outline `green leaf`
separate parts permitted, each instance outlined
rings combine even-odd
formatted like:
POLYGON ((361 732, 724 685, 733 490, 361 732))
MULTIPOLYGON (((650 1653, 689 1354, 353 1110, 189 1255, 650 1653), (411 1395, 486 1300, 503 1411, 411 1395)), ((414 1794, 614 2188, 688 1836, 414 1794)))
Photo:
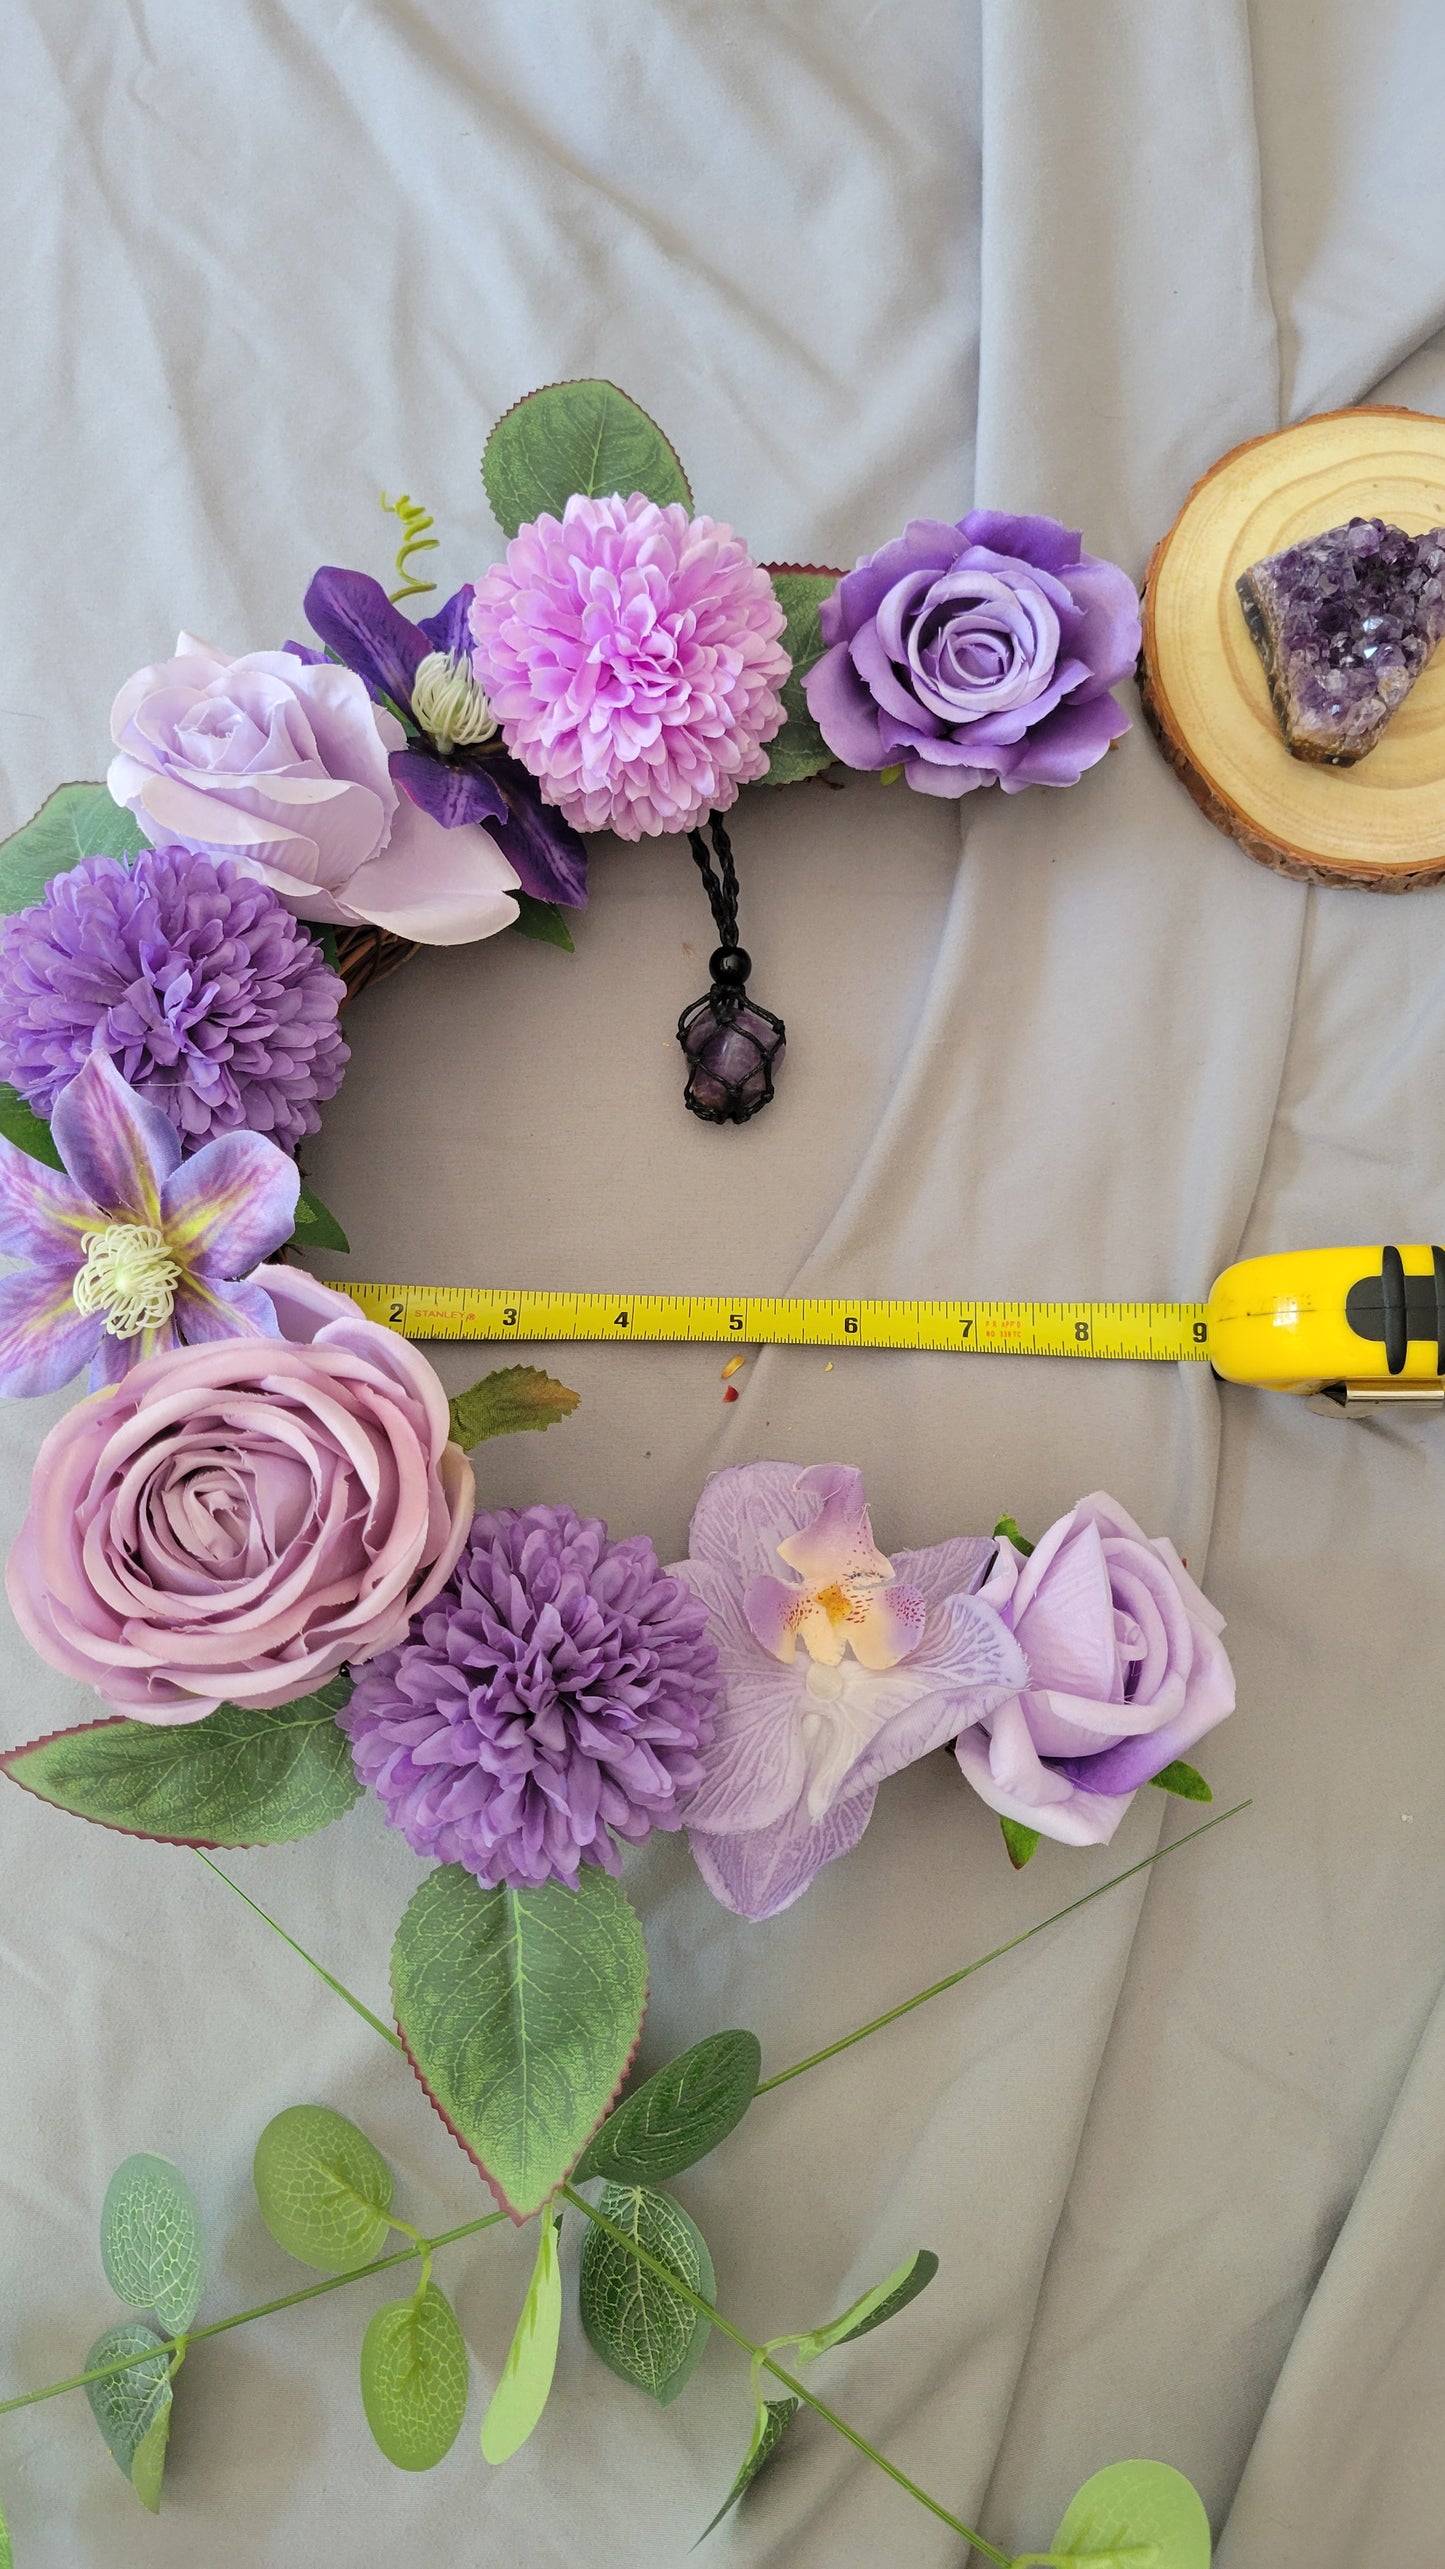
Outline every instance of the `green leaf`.
POLYGON ((391 2229, 392 2173, 370 2139, 345 2117, 322 2105, 297 2105, 276 2115, 261 2134, 254 2157, 253 2178, 260 2212, 273 2237, 292 2257, 326 2272, 345 2273, 372 2260, 383 2251, 391 2229))
POLYGON ((886 787, 894 785, 902 778, 905 772, 904 762, 889 764, 878 773, 880 784, 886 787))
POLYGON ((798 2363, 805 2364, 825 2352, 872 2331, 905 2307, 926 2288, 938 2271, 939 2260, 932 2251, 921 2250, 863 2295, 834 2321, 795 2340, 798 2363))
POLYGON ((0 1134, 30 1156, 54 1168, 62 1168, 63 1164, 47 1123, 35 1114, 12 1086, 0 1081, 0 1134))
POLYGON ((298 1196, 294 1220, 293 1242, 301 1250, 324 1249, 350 1254, 349 1239, 335 1217, 310 1188, 303 1185, 298 1196))
POLYGON ((226 1703, 202 1722, 160 1727, 118 1716, 64 1731, 0 1754, 0 1770, 50 1804, 105 1826, 168 1843, 220 1847, 286 1843, 302 1838, 343 1814, 359 1796, 346 1739, 335 1719, 350 1694, 350 1680, 338 1676, 313 1694, 266 1713, 226 1703))
POLYGON ((480 2440, 483 2457, 496 2466, 506 2461, 527 2441, 540 2419, 551 2390, 558 2348, 562 2305, 561 2279, 557 2248, 559 2223, 548 2209, 541 2219, 537 2252, 529 2288, 505 2363, 482 2422, 480 2440))
POLYGON ((1008 1539, 1025 1558, 1031 1555, 1035 1547, 1023 1535, 1014 1518, 1009 1515, 1002 1515, 993 1529, 993 1535, 996 1540, 1008 1539))
POLYGON ((199 2210, 185 2178, 171 2161, 148 2152, 129 2156, 110 2179, 101 2214, 101 2254, 107 2278, 121 2301, 154 2312, 167 2336, 184 2334, 196 2314, 203 2286, 204 2256, 199 2210))
POLYGON ((533 1366, 516 1365, 494 1371, 450 1401, 451 1437, 467 1451, 493 1436, 525 1430, 543 1430, 572 1414, 579 1404, 580 1395, 533 1366))
POLYGON ((639 1924, 617 1884, 597 1866, 583 1866, 576 1891, 554 1882, 534 1889, 485 1888, 457 1863, 427 1876, 402 1918, 393 1949, 392 1973, 397 2022, 418 2075, 449 2126, 515 2219, 535 2213, 569 2172, 614 2096, 636 2048, 646 2001, 647 1963, 639 1924))
POLYGON ((1021 1870, 1033 1857, 1040 1842, 1041 1832, 1001 1815, 1000 1826, 1010 1861, 1015 1870, 1021 1870))
POLYGON ((723 2503, 698 2538, 695 2548, 720 2524, 742 2497, 774 2452, 802 2404, 794 2395, 760 2403, 748 2452, 723 2503))
POLYGON ((1091 2477, 1073 2498, 1048 2554, 1023 2556, 1014 2569, 1023 2569, 1026 2560, 1088 2564, 1090 2569, 1209 2569, 1212 2551, 1210 2529, 1203 2503, 1187 2478, 1169 2466, 1146 2460, 1118 2462, 1091 2477))
POLYGON ((692 493, 675 450, 650 416, 609 381, 586 379, 553 384, 527 395, 500 419, 489 437, 482 461, 483 482, 493 514, 508 538, 544 511, 561 519, 568 498, 575 494, 628 496, 639 491, 660 505, 678 502, 691 511, 692 493))
MULTIPOLYGON (((592 2225, 584 2242, 579 2275, 580 2314, 589 2342, 614 2373, 666 2406, 672 2402, 690 2379, 710 2334, 710 2322, 599 2226, 592 2225)), ((598 2211, 707 2301, 715 2297, 712 2260, 699 2230, 679 2204, 645 2186, 608 2184, 602 2189, 598 2211)))
POLYGON ((10 914, 37 903, 48 881, 88 855, 132 856, 150 844, 132 815, 114 802, 103 784, 85 782, 65 784, 56 789, 33 817, 0 846, 0 914, 10 914))
POLYGON ((825 649, 819 625, 819 609, 842 575, 836 571, 796 566, 767 566, 776 595, 788 618, 782 640, 794 666, 781 694, 786 716, 784 727, 769 746, 766 782, 777 785, 799 781, 817 773, 835 758, 809 711, 803 686, 803 679, 825 649))
POLYGON ((0 2569, 14 2569, 14 2558, 10 2535, 2 2507, 0 2507, 0 2569))
POLYGON ((1185 1761, 1172 1761, 1150 1780, 1159 1789, 1186 1799, 1207 1803, 1213 1800, 1212 1789, 1199 1771, 1185 1761))
POLYGON ((402 2470, 424 2471, 440 2462, 456 2440, 465 2416, 468 2388, 468 2361, 465 2341, 448 2301, 430 2281, 421 2294, 383 2305, 375 2312, 365 2332, 360 2359, 362 2403, 374 2439, 385 2457, 402 2470))
POLYGON ((760 2045, 750 2031, 730 2030, 705 2037, 626 2096, 591 2139, 574 2172, 577 2183, 594 2176, 630 2185, 655 2183, 685 2169, 710 2152, 737 2126, 753 2100, 761 2066, 760 2045))
POLYGON ((548 943, 570 953, 575 951, 574 941, 563 910, 558 905, 543 901, 518 890, 512 896, 518 904, 518 916, 514 924, 514 933, 529 939, 548 943))
POLYGON ((106 2330, 89 2350, 83 2369, 87 2371, 152 2347, 156 2354, 85 2386, 89 2405, 111 2454, 150 2512, 158 2512, 172 2405, 171 2365, 158 2333, 139 2322, 125 2322, 106 2330))

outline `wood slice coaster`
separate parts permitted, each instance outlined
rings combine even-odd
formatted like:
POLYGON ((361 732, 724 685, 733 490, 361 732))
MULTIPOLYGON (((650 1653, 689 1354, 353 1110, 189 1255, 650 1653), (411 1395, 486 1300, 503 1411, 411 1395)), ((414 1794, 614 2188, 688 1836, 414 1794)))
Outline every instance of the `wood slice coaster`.
POLYGON ((1233 448, 1194 486, 1173 525, 1154 550, 1146 575, 1139 679, 1145 716, 1169 761, 1207 817, 1257 859, 1293 877, 1396 892, 1445 878, 1445 644, 1441 644, 1374 749, 1352 767, 1324 766, 1293 757, 1283 743, 1261 661, 1246 625, 1234 582, 1254 561, 1357 516, 1376 516, 1414 535, 1445 523, 1445 419, 1382 405, 1326 413, 1233 448))

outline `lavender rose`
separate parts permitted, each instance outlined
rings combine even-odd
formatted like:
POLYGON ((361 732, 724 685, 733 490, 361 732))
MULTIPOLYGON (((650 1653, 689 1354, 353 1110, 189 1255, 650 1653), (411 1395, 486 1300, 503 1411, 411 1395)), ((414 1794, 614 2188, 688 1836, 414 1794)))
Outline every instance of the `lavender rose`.
POLYGON ((1072 785, 1131 724, 1109 692, 1134 666, 1142 636, 1135 588, 1120 566, 1081 552, 1080 536, 1051 518, 975 510, 957 524, 921 520, 842 578, 819 612, 826 650, 804 679, 808 705, 830 748, 852 769, 879 770, 898 765, 914 789, 950 798, 996 782, 1009 794, 1033 784, 1072 785))
POLYGON ((959 1735, 955 1750, 962 1772, 986 1802, 1002 1815, 1071 1845, 1108 1843, 1137 1789, 1181 1756, 1235 1708, 1234 1674, 1218 1638, 1224 1624, 1166 1539, 1150 1540, 1115 1501, 1096 1492, 1050 1528, 1029 1557, 1004 1540, 978 1598, 993 1607, 1021 1646, 1028 1663, 1028 1684, 959 1735))
POLYGON ((106 779, 114 800, 133 811, 153 838, 233 859, 266 882, 303 918, 343 925, 370 923, 420 943, 467 943, 506 928, 517 916, 515 869, 480 824, 447 829, 399 789, 389 762, 405 750, 406 734, 394 715, 374 704, 360 675, 289 651, 258 652, 232 659, 183 632, 172 660, 136 672, 116 697, 110 724, 117 752, 106 779))
POLYGON ((284 1338, 225 1339, 156 1355, 66 1413, 37 1457, 29 1512, 8 1561, 6 1587, 18 1624, 40 1655, 64 1673, 92 1684, 115 1709, 156 1725, 197 1721, 227 1700, 269 1710, 312 1690, 348 1662, 363 1661, 399 1641, 412 1614, 444 1585, 464 1542, 475 1496, 471 1467, 448 1437, 447 1397, 429 1363, 407 1343, 359 1316, 350 1302, 294 1270, 263 1266, 255 1280, 269 1293, 284 1338))

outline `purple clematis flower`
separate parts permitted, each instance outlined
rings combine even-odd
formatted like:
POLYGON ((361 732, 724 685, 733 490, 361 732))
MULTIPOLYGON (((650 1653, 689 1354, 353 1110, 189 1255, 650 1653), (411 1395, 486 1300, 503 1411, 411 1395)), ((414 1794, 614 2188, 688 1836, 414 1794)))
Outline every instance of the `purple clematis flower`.
POLYGON ((759 1463, 728 1468, 708 1480, 692 1520, 689 1558, 675 1569, 708 1607, 708 1635, 718 1651, 721 1699, 713 1740, 701 1751, 704 1776, 682 1812, 696 1861, 709 1887, 725 1905, 754 1920, 774 1915, 799 1897, 824 1863, 851 1850, 866 1828, 879 1783, 971 1726, 1026 1682, 1028 1661, 1000 1616, 974 1595, 996 1555, 993 1539, 965 1537, 889 1559, 875 1545, 859 1472, 849 1467, 759 1463))
POLYGON ((504 749, 496 719, 472 674, 469 617, 474 591, 469 583, 432 616, 413 623, 390 601, 378 581, 363 573, 326 565, 316 573, 305 595, 305 613, 328 650, 403 717, 411 736, 389 759, 392 782, 435 821, 448 828, 481 823, 514 867, 523 891, 534 898, 568 907, 586 906, 587 855, 584 843, 558 810, 544 803, 536 780, 504 749))
POLYGON ((264 1136, 246 1131, 228 1132, 182 1161, 180 1138, 168 1119, 127 1084, 105 1054, 96 1052, 60 1093, 50 1123, 66 1173, 57 1172, 0 1137, 0 1249, 25 1263, 0 1281, 0 1394, 39 1395, 63 1386, 89 1361, 92 1390, 119 1381, 134 1363, 179 1344, 281 1333, 267 1292, 239 1278, 281 1245, 292 1232, 300 1177, 295 1162, 264 1136))

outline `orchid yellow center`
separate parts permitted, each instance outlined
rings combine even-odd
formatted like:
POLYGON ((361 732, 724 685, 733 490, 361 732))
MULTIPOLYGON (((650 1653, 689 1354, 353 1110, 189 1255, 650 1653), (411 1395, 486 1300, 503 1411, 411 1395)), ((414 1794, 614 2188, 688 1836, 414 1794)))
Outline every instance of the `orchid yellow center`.
POLYGON ((444 757, 457 747, 476 746, 490 739, 498 729, 496 717, 465 661, 438 650, 422 658, 413 681, 411 704, 413 718, 444 757))
MULTIPOLYGON (((813 1592, 812 1602, 825 1613, 831 1626, 836 1629, 852 1619, 857 1619, 856 1601, 842 1584, 836 1583, 821 1588, 813 1592)), ((802 1635, 806 1647, 807 1635, 805 1630, 802 1635)))
POLYGON ((105 1333, 122 1340, 162 1326, 171 1319, 182 1270, 159 1228, 142 1224, 114 1223, 83 1235, 84 1262, 74 1278, 73 1299, 82 1314, 103 1316, 105 1333))

